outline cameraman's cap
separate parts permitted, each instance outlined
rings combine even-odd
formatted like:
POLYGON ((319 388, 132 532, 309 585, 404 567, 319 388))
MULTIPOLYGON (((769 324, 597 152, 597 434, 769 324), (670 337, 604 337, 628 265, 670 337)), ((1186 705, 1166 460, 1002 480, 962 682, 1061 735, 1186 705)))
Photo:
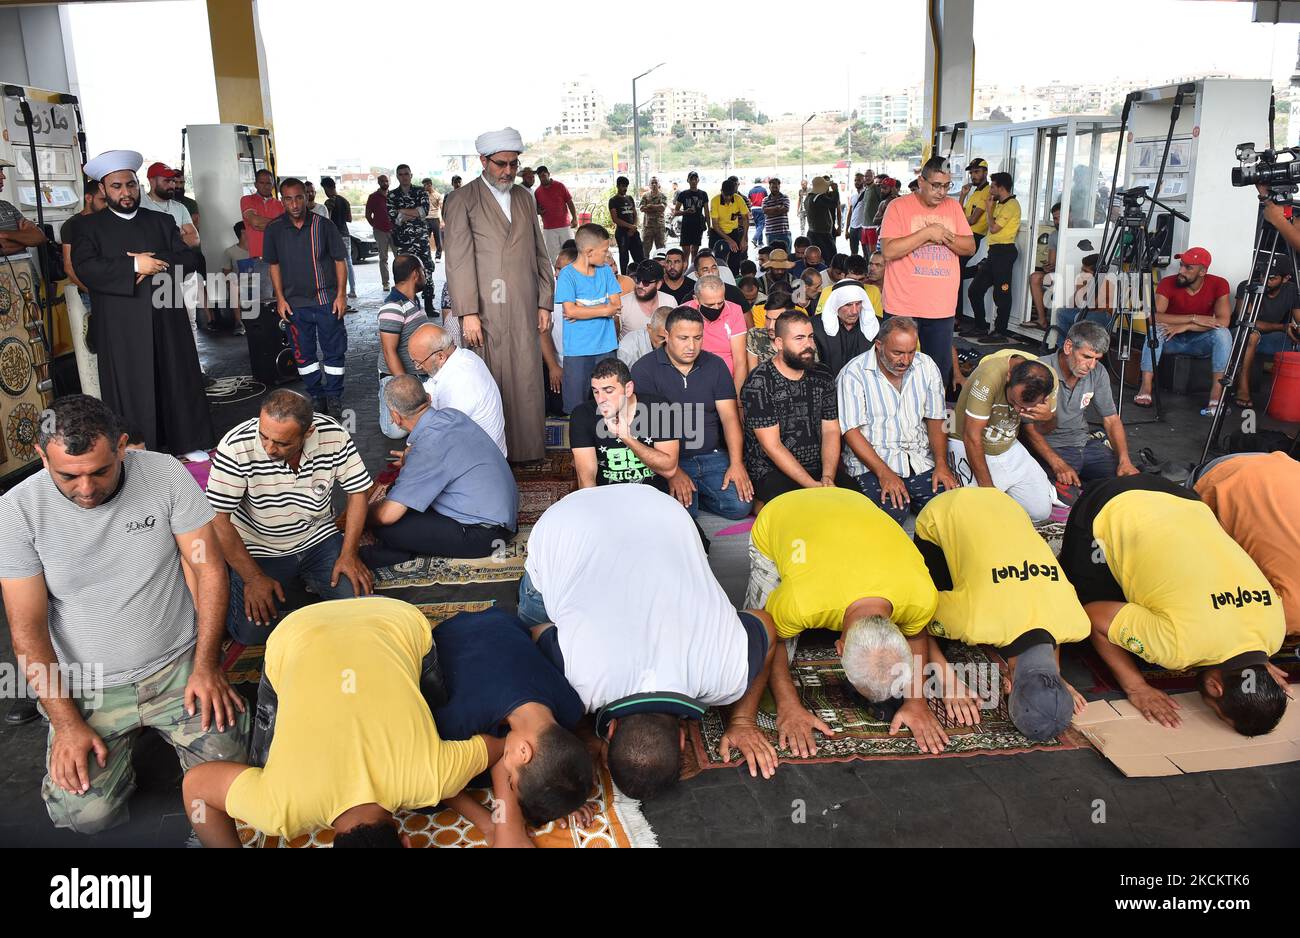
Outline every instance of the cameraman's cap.
POLYGON ((652 259, 648 259, 641 262, 636 269, 636 278, 639 283, 650 283, 664 279, 664 270, 662 265, 657 261, 652 259))
POLYGON ((1181 260, 1188 265, 1196 266, 1209 267, 1211 263, 1211 255, 1206 249, 1199 247, 1192 247, 1181 253, 1175 255, 1175 259, 1181 260))
POLYGON ((977 158, 973 160, 965 167, 966 171, 970 171, 976 169, 988 169, 988 164, 986 160, 982 158, 977 158))

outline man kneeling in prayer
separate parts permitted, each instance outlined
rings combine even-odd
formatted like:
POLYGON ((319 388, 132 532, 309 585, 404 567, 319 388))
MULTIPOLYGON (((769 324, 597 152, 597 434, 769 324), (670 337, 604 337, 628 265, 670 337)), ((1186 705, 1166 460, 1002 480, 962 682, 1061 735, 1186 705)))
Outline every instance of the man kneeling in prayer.
MULTIPOLYGON (((927 650, 925 629, 932 619, 938 598, 922 557, 897 523, 858 491, 825 487, 788 492, 772 500, 759 514, 752 530, 747 607, 764 608, 774 621, 777 637, 788 642, 805 630, 821 628, 843 633, 836 644, 847 679, 868 701, 887 704, 891 736, 905 726, 913 733, 922 752, 942 752, 949 740, 923 698, 922 679, 927 650)), ((771 690, 776 704, 779 745, 807 758, 816 752, 814 729, 832 737, 832 730, 802 705, 790 674, 787 653, 781 653, 770 669, 771 690)), ((736 712, 739 719, 756 720, 757 696, 751 709, 736 712)), ((763 766, 765 777, 775 770, 775 763, 763 766)), ((766 672, 759 683, 767 685, 766 672)))
POLYGON ((399 811, 444 804, 463 812, 473 803, 468 796, 454 799, 476 775, 491 767, 494 790, 524 798, 525 808, 562 817, 582 806, 591 785, 563 783, 564 770, 518 741, 483 733, 464 741, 443 741, 430 709, 446 704, 445 689, 428 621, 418 608, 393 598, 372 597, 316 603, 286 617, 267 641, 265 668, 259 691, 250 766, 219 760, 194 767, 184 776, 183 793, 196 834, 204 846, 240 847, 234 817, 261 831, 290 839, 316 829, 334 828, 334 847, 409 847, 394 815, 399 811), (568 793, 554 798, 527 794, 554 786, 568 793), (541 777, 533 779, 536 761, 543 767, 541 777))
MULTIPOLYGON (((533 846, 524 825, 540 826, 568 815, 585 802, 595 785, 592 758, 585 743, 573 731, 584 718, 584 705, 565 677, 534 643, 528 626, 515 616, 501 609, 459 613, 436 626, 433 636, 446 694, 446 702, 432 710, 439 735, 446 740, 471 739, 480 734, 503 738, 505 749, 500 772, 494 770, 495 820, 487 808, 467 796, 452 805, 487 835, 492 846, 533 846), (504 785, 496 776, 504 774, 504 785)), ((590 822, 591 811, 585 808, 577 822, 590 822)))
MULTIPOLYGON (((1008 710, 1014 725, 1028 738, 1040 742, 1058 737, 1087 703, 1059 674, 1059 643, 1083 641, 1091 634, 1089 620, 1045 540, 1037 533, 1024 509, 1010 496, 996 489, 968 487, 942 493, 931 500, 918 516, 915 540, 939 592, 935 620, 929 626, 931 635, 958 640, 969 645, 987 644, 999 649, 1009 664, 1000 689, 1009 695, 1008 710)), ((980 722, 978 708, 951 706, 952 697, 975 688, 970 680, 961 683, 932 637, 929 659, 941 668, 951 718, 964 725, 980 722)), ((996 700, 997 684, 990 680, 979 681, 979 694, 996 700)))
POLYGON ((679 778, 680 752, 685 740, 680 719, 700 719, 709 707, 736 704, 720 746, 725 755, 734 744, 751 764, 775 765, 775 751, 754 720, 736 720, 736 713, 754 713, 763 688, 757 679, 770 662, 776 638, 769 616, 752 610, 737 613, 713 574, 691 515, 678 501, 648 485, 618 484, 577 490, 548 508, 531 532, 518 616, 531 626, 540 649, 560 668, 589 712, 595 714, 596 735, 608 744, 606 759, 614 783, 627 796, 645 801, 670 788, 679 778))
POLYGON ((1268 660, 1282 645, 1285 629, 1283 606, 1277 594, 1251 557, 1221 528, 1212 511, 1190 491, 1161 477, 1143 474, 1094 483, 1074 505, 1065 532, 1060 562, 1092 622, 1092 643, 1115 676, 1130 702, 1147 720, 1175 728, 1180 723, 1178 702, 1148 684, 1132 656, 1169 670, 1199 669, 1199 690, 1211 710, 1243 736, 1261 736, 1275 729, 1287 705, 1286 675, 1268 660))

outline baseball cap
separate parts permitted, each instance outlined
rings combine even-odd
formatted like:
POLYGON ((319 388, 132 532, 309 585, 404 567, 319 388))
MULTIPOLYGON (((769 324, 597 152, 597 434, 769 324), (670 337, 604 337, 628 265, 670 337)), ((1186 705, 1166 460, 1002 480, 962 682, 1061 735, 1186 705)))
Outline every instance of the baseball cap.
POLYGON ((1073 698, 1061 679, 1056 659, 1055 648, 1051 642, 1044 642, 1032 646, 1020 654, 1017 660, 1008 708, 1013 723, 1022 734, 1034 741, 1045 741, 1055 737, 1071 724, 1073 716, 1073 698))
POLYGON ((650 259, 642 261, 636 268, 636 278, 639 283, 651 283, 663 279, 664 275, 664 270, 662 265, 658 261, 650 259))
POLYGON ((988 164, 986 160, 982 158, 976 158, 969 163, 965 168, 968 171, 979 168, 988 169, 988 164))
POLYGON ((1208 268, 1211 262, 1211 255, 1206 249, 1199 247, 1192 247, 1179 254, 1175 254, 1175 259, 1183 260, 1186 264, 1191 265, 1202 266, 1208 268))
POLYGON ((174 169, 161 162, 156 162, 150 165, 146 174, 146 178, 154 178, 158 177, 171 178, 179 177, 182 175, 180 171, 174 169))

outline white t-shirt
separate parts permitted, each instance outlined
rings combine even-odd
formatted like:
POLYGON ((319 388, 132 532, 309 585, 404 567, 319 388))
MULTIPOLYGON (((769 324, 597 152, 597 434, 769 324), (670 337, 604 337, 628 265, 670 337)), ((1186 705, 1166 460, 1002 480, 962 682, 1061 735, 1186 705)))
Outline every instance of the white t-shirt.
POLYGON ((726 705, 741 699, 747 687, 749 674, 747 632, 710 568, 694 523, 679 502, 648 485, 623 484, 577 490, 548 508, 532 531, 525 568, 552 619, 564 661, 565 674, 589 712, 634 693, 665 691, 687 695, 707 705, 726 705))
POLYGON ((427 379, 423 387, 430 395, 434 409, 454 408, 467 415, 491 437, 501 451, 503 456, 507 455, 502 402, 500 391, 485 363, 472 351, 458 347, 438 372, 427 379))
POLYGON ((630 333, 642 330, 647 326, 654 311, 663 305, 674 309, 678 304, 674 298, 662 292, 657 293, 649 314, 645 312, 636 297, 634 292, 622 295, 622 307, 619 317, 620 337, 630 333))
POLYGON ((188 209, 183 203, 177 200, 169 200, 162 202, 155 201, 148 192, 141 192, 140 207, 164 214, 169 214, 175 221, 179 229, 187 224, 192 224, 192 218, 188 209))

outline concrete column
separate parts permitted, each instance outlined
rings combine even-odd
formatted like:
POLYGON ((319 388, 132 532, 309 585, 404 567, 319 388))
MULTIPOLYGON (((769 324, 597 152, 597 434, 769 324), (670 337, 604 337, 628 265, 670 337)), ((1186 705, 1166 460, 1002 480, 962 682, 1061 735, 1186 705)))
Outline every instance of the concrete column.
POLYGON ((270 128, 272 124, 271 105, 264 50, 258 25, 256 0, 206 0, 220 122, 270 128))
POLYGON ((973 36, 974 0, 926 0, 927 20, 925 41, 924 108, 922 132, 926 140, 925 154, 928 159, 936 127, 970 121, 973 108, 974 45, 973 36))

